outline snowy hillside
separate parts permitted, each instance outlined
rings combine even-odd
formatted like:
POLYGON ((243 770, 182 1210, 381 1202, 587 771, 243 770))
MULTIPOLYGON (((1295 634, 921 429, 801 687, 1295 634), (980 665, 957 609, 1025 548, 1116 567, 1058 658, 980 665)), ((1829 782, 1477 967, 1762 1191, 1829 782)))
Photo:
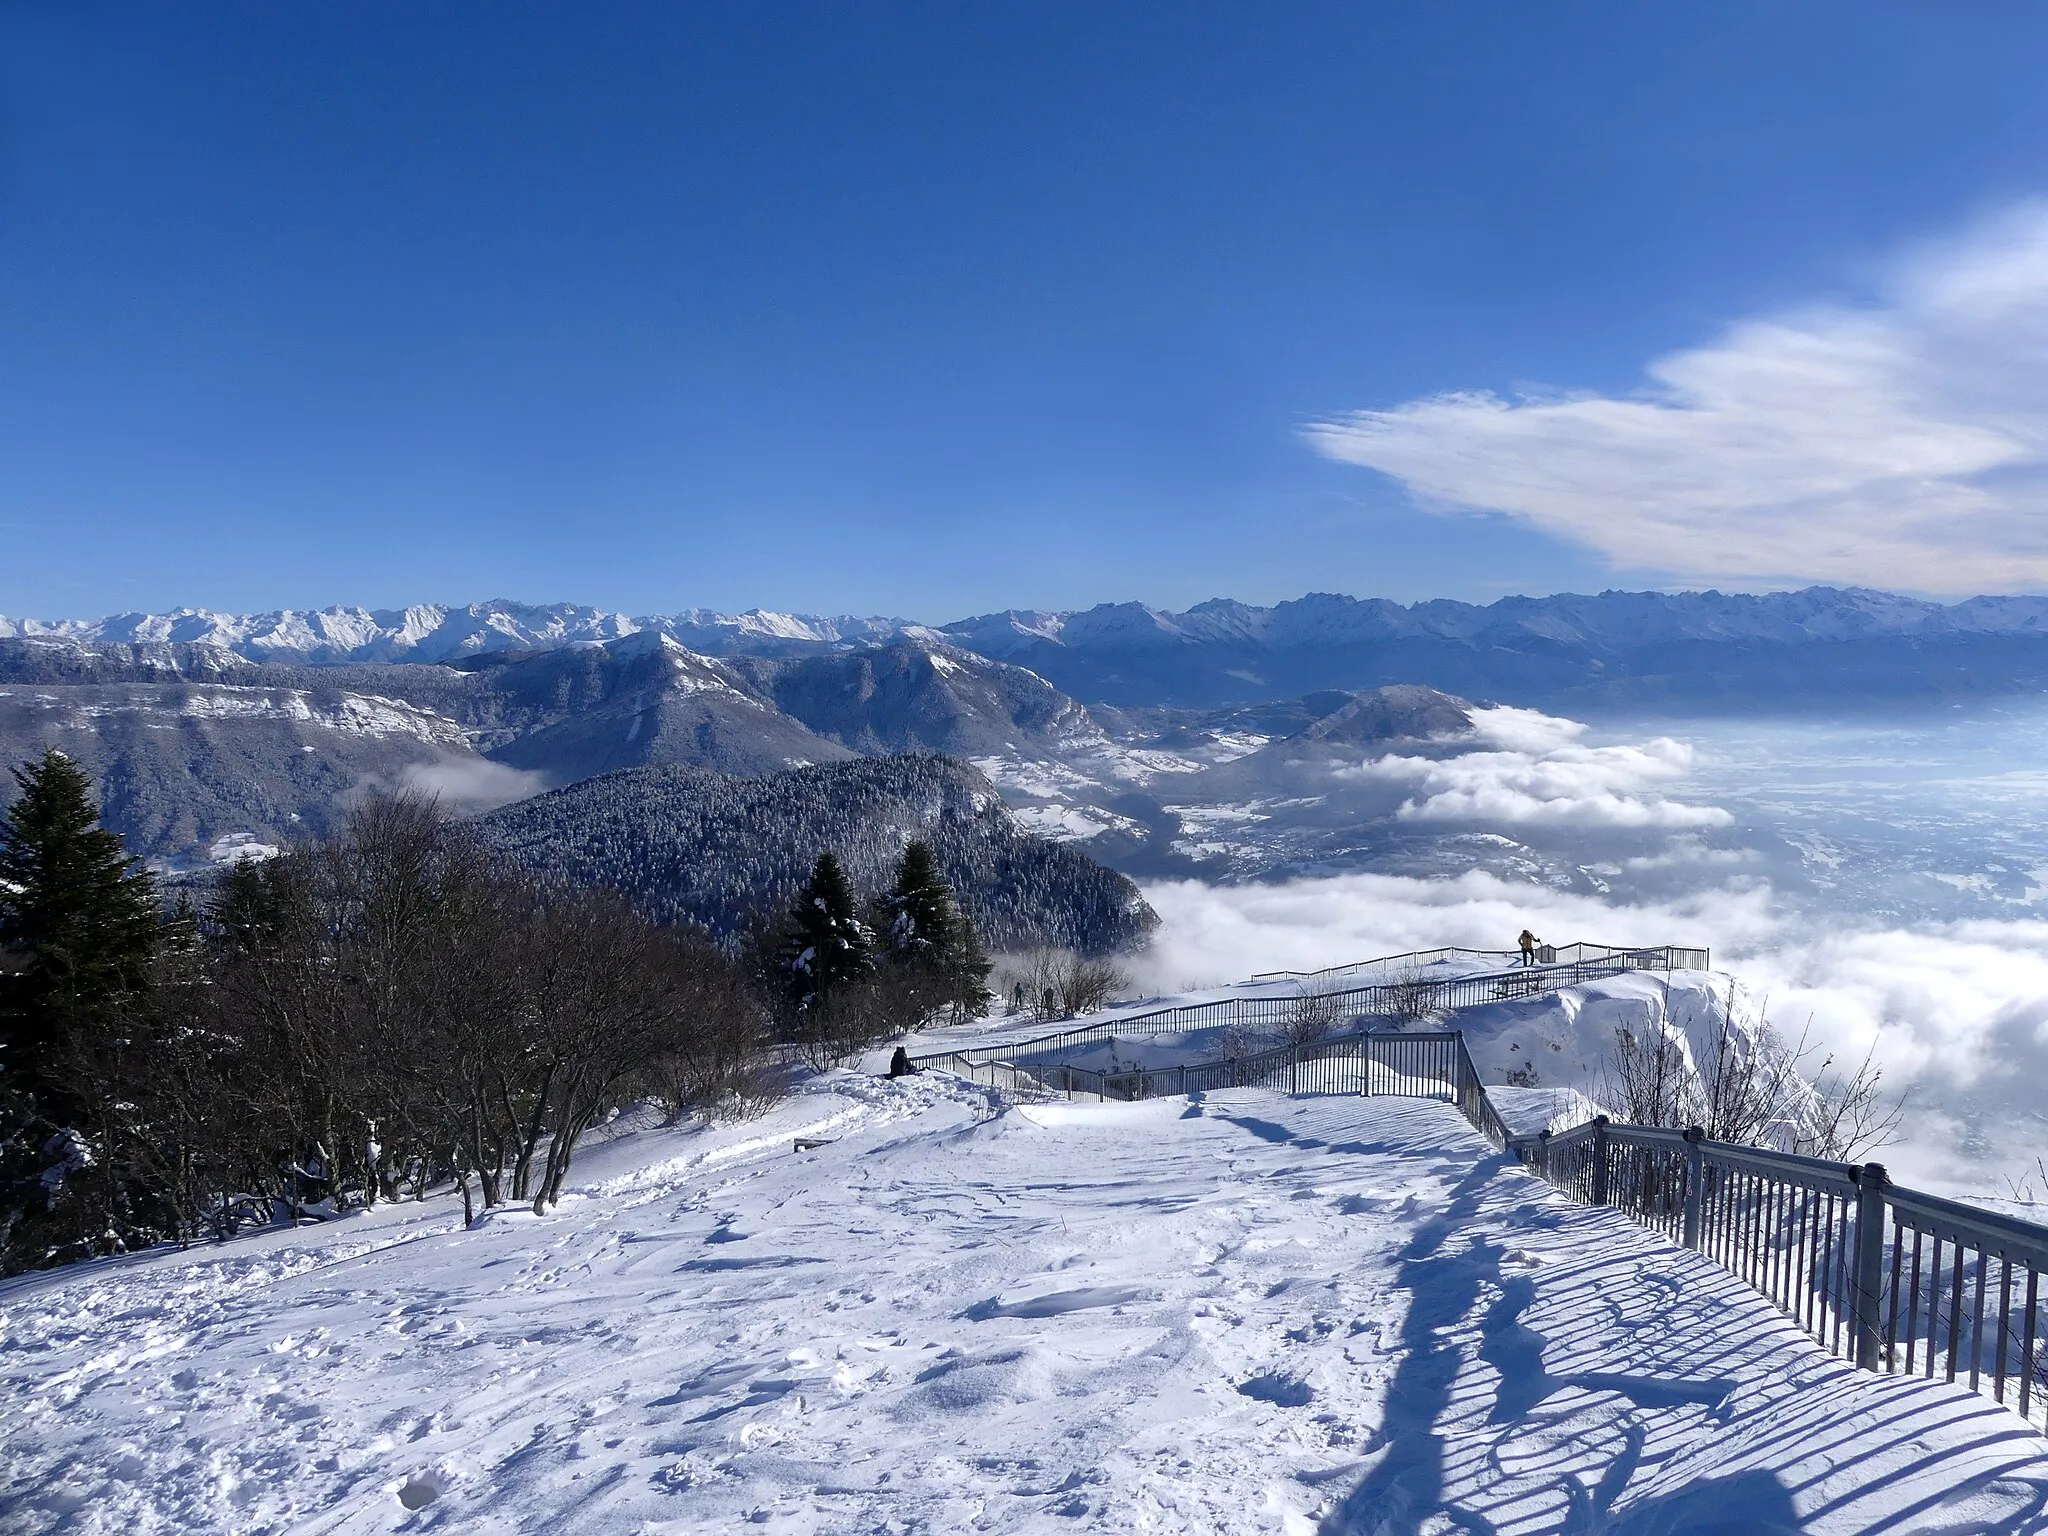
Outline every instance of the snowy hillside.
POLYGON ((1606 1211, 1573 1207, 1488 1148, 1448 1107, 1420 1101, 1234 1093, 1129 1106, 1003 1105, 936 1073, 903 1084, 834 1073, 747 1126, 622 1134, 578 1160, 573 1193, 550 1218, 498 1217, 466 1231, 448 1199, 233 1243, 33 1276, 1 1289, 0 1526, 11 1532, 1022 1532, 1423 1532, 2035 1532, 2048 1530, 2048 1445, 1999 1408, 1944 1384, 1869 1376, 1829 1359, 1740 1283, 1606 1211))

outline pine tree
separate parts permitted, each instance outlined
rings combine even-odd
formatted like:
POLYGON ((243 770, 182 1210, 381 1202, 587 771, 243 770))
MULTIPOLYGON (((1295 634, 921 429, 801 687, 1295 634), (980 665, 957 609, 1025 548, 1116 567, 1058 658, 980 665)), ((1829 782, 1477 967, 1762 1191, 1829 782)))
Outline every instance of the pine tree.
POLYGON ((13 772, 21 793, 0 824, 0 1052, 0 1069, 36 1100, 44 1117, 66 1124, 71 1105, 58 1064, 81 1030, 144 988, 160 929, 154 882, 126 854, 118 835, 100 826, 91 780, 71 760, 52 748, 42 759, 13 772))
POLYGON ((887 920, 885 943, 891 960, 941 968, 956 946, 960 922, 953 891, 945 879, 931 845, 921 839, 910 842, 901 856, 892 893, 882 903, 887 920))
POLYGON ((993 965, 972 919, 963 911, 960 917, 952 958, 947 968, 947 1002, 957 1023, 986 1015, 993 996, 986 983, 993 965))
POLYGON ((857 900, 850 882, 834 853, 822 852, 791 910, 783 960, 785 984, 789 997, 801 1007, 811 1007, 843 985, 866 975, 872 970, 873 940, 868 928, 859 920, 857 900))
POLYGON ((159 928, 153 881, 133 866, 116 835, 100 826, 91 780, 67 758, 54 750, 14 774, 21 793, 0 824, 0 1271, 123 1248, 150 1223, 116 1166, 116 1143, 127 1141, 129 1031, 120 1026, 146 991, 159 928))
POLYGON ((207 915, 212 930, 226 947, 243 952, 271 951, 280 944, 297 914, 295 910, 303 895, 300 864, 290 859, 254 860, 238 860, 217 881, 207 915))
POLYGON ((882 903, 886 923, 886 956, 900 972, 903 993, 919 1027, 942 1011, 951 1011, 956 1019, 977 1017, 986 1011, 985 979, 991 966, 972 923, 942 873, 934 850, 924 840, 913 840, 903 851, 892 892, 882 903))

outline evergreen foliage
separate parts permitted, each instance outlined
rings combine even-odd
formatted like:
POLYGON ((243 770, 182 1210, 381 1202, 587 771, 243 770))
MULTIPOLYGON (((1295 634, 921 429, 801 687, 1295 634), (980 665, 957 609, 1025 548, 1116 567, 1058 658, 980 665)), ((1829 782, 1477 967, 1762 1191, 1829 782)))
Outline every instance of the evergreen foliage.
POLYGON ((101 827, 91 780, 64 755, 53 750, 13 772, 20 793, 0 825, 0 1248, 58 1252, 100 1231, 117 1236, 143 1218, 102 1175, 123 1089, 124 1021, 146 994, 161 929, 153 882, 133 865, 116 834, 101 827))
POLYGON ((812 1007, 841 988, 866 976, 873 966, 873 936, 859 918, 857 900, 853 888, 837 858, 828 850, 818 856, 810 877, 790 909, 783 961, 784 987, 791 1001, 801 1008, 812 1007))
POLYGON ((696 924, 721 939, 737 938, 760 911, 780 911, 795 899, 821 849, 832 849, 854 887, 874 892, 891 886, 906 842, 925 840, 964 912, 987 942, 1007 951, 1048 944, 1094 955, 1140 946, 1158 921, 1129 879, 1096 863, 1083 850, 1021 832, 986 779, 969 766, 940 756, 906 755, 803 767, 760 778, 741 778, 675 765, 632 769, 595 778, 495 811, 477 823, 480 837, 538 878, 617 889, 655 921, 696 924))
POLYGON ((986 978, 992 966, 969 917, 959 909, 930 843, 914 838, 906 847, 898 865, 894 887, 881 901, 884 957, 902 979, 903 1000, 915 1028, 946 1011, 957 1020, 981 1016, 988 1004, 986 978))
POLYGON ((898 865, 893 889, 882 901, 887 918, 885 943, 892 960, 933 965, 942 964, 956 943, 959 920, 952 891, 945 880, 930 844, 920 837, 909 842, 898 865))
POLYGON ((76 765, 55 749, 13 773, 21 794, 0 823, 0 948, 11 957, 0 993, 0 1020, 7 1070, 36 1092, 55 1093, 54 1063, 73 1031, 115 1000, 143 985, 160 926, 153 881, 126 854, 117 835, 101 827, 92 783, 76 765))

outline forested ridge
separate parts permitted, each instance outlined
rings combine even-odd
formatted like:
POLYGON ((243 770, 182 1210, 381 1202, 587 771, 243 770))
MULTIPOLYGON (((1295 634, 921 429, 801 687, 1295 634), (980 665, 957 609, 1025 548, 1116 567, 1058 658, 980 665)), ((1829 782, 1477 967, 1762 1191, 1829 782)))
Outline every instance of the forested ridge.
POLYGON ((1078 849, 1020 831, 983 775, 955 760, 930 755, 906 755, 804 767, 760 778, 741 778, 678 765, 628 768, 500 809, 476 823, 486 844, 542 878, 619 890, 654 921, 695 923, 724 938, 742 930, 752 913, 783 908, 803 884, 820 851, 832 851, 861 890, 881 890, 910 839, 927 839, 979 931, 994 950, 1050 945, 1097 955, 1140 945, 1158 921, 1130 880, 1101 866, 1078 849))

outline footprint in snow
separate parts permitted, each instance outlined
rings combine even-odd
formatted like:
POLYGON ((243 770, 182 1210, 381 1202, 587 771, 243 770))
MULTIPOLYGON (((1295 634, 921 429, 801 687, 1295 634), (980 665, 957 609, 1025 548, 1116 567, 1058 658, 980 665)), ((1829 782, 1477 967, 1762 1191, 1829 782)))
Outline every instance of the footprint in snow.
POLYGON ((1297 1378, 1275 1373, 1250 1378, 1236 1388, 1241 1395, 1281 1407, 1293 1408, 1306 1406, 1314 1401, 1315 1391, 1305 1382, 1297 1378))
POLYGON ((1136 1288, 1120 1286, 1095 1286, 1047 1293, 1014 1299, 992 1298, 969 1307, 963 1315, 969 1320, 980 1321, 995 1317, 1018 1318, 1045 1318, 1090 1309, 1121 1306, 1133 1301, 1150 1299, 1149 1293, 1136 1288))
POLYGON ((411 1476, 395 1490, 400 1503, 410 1512, 422 1509, 435 1502, 447 1489, 447 1481, 441 1474, 434 1472, 421 1472, 411 1476))

